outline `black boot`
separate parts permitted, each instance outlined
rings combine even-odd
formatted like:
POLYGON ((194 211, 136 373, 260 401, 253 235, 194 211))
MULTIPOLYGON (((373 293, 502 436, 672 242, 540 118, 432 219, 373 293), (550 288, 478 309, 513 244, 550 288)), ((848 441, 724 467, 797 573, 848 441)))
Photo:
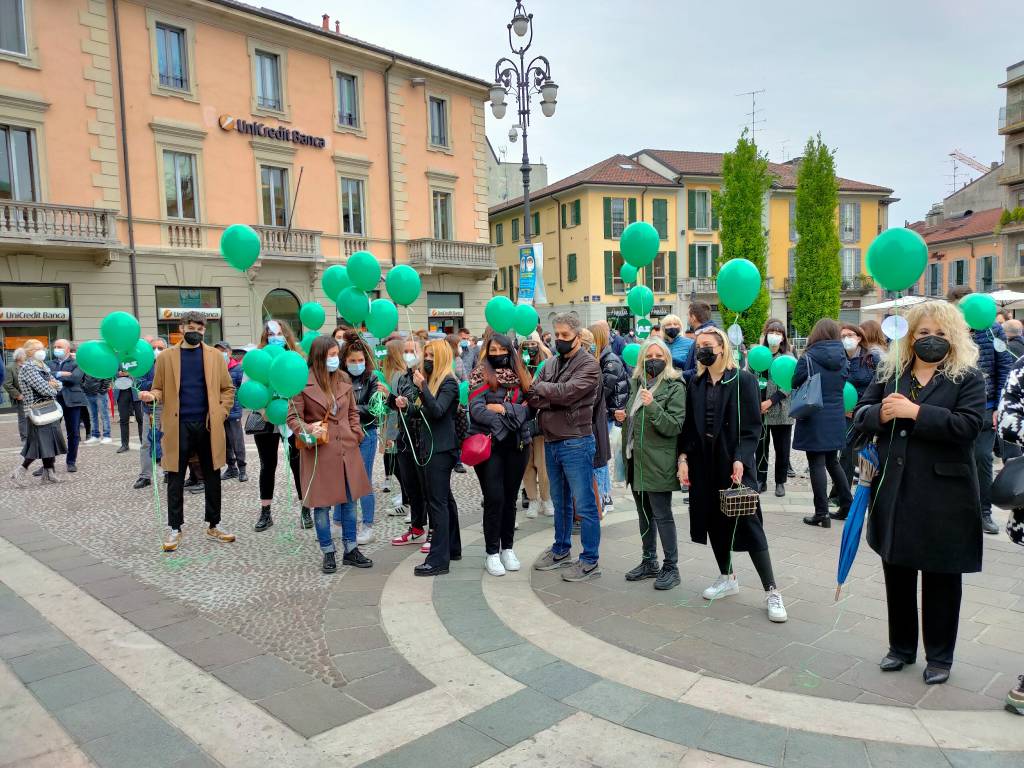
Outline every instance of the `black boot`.
POLYGON ((314 526, 309 507, 301 507, 301 527, 304 529, 310 529, 314 526))
POLYGON ((243 467, 239 469, 238 480, 240 482, 248 482, 248 477, 246 471, 243 467))
POLYGON ((826 515, 820 516, 815 515, 802 518, 804 523, 812 526, 819 525, 823 528, 831 528, 831 519, 827 513, 826 515))
POLYGON ((656 579, 654 585, 654 589, 659 590, 667 590, 679 585, 681 581, 678 569, 674 566, 664 565, 656 579))
POLYGON ((358 568, 368 568, 372 567, 373 563, 370 559, 365 557, 357 547, 344 554, 342 561, 344 565, 351 566, 358 568))
POLYGON ((336 557, 335 552, 326 552, 323 556, 322 572, 327 573, 335 573, 337 569, 336 557))
POLYGON ((644 558, 640 564, 625 574, 626 581, 636 581, 659 577, 659 565, 657 560, 648 559, 644 558))
POLYGON ((273 525, 273 521, 271 515, 271 508, 269 504, 261 507, 260 516, 254 527, 255 532, 262 532, 273 525))

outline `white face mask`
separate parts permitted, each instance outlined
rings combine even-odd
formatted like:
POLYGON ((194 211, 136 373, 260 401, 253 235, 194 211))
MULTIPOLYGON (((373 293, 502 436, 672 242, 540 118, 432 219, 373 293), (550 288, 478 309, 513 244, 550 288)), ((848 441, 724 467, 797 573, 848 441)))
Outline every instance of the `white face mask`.
POLYGON ((859 346, 859 342, 857 338, 853 337, 843 337, 842 342, 844 347, 847 352, 850 352, 854 350, 859 346))
POLYGON ((418 356, 414 353, 404 353, 403 358, 405 362, 408 367, 413 367, 419 362, 418 356))
POLYGON ((40 362, 45 361, 46 357, 46 351, 41 349, 33 353, 34 359, 40 362))
POLYGON ((158 357, 161 353, 163 350, 160 348, 154 348, 153 351, 154 357, 158 357))
POLYGON ((781 343, 783 338, 782 334, 776 333, 770 333, 766 335, 766 341, 770 347, 778 347, 781 343))

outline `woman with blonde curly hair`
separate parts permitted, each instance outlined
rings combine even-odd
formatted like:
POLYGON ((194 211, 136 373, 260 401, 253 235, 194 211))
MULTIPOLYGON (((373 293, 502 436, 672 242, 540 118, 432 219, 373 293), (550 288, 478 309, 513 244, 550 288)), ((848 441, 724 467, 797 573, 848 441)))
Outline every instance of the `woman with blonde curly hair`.
POLYGON ((889 651, 879 664, 882 671, 893 672, 915 662, 918 645, 917 580, 921 571, 921 624, 927 665, 922 677, 927 685, 947 682, 953 660, 962 591, 962 574, 982 570, 982 524, 973 447, 985 417, 986 393, 984 377, 975 367, 979 354, 958 307, 944 302, 926 302, 908 310, 908 334, 892 344, 875 377, 860 400, 854 419, 857 430, 877 437, 880 466, 874 478, 867 536, 869 545, 881 556, 885 580, 889 630, 889 651))

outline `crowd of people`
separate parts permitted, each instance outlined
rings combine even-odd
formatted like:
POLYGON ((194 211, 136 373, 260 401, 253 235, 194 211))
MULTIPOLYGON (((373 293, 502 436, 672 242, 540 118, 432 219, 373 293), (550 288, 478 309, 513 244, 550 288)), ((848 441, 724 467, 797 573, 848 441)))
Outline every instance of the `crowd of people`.
MULTIPOLYGON (((630 489, 639 525, 641 562, 624 576, 665 591, 680 585, 673 495, 682 492, 689 507, 690 540, 711 546, 719 575, 702 593, 709 602, 739 593, 733 553, 747 551, 761 583, 768 620, 786 622, 786 608, 775 578, 760 500, 772 473, 775 497, 785 497, 793 450, 806 453, 814 510, 803 522, 825 528, 849 515, 859 447, 874 442, 880 458, 867 525, 868 543, 882 558, 889 617, 889 648, 879 667, 894 672, 916 661, 918 635, 917 584, 920 571, 926 683, 945 683, 953 663, 963 574, 981 570, 983 533, 999 534, 990 512, 994 450, 1005 460, 1019 454, 1024 435, 1024 363, 1014 360, 1022 325, 1006 318, 984 331, 970 331, 956 305, 963 295, 955 290, 946 301, 925 302, 907 311, 908 333, 890 344, 875 321, 853 324, 822 317, 797 353, 783 320, 768 319, 758 340, 772 355, 794 357, 793 389, 780 387, 766 371, 754 371, 702 301, 691 302, 686 320, 669 314, 643 340, 610 330, 604 321, 585 329, 573 312, 553 317, 552 327, 519 339, 486 328, 479 341, 465 328, 450 336, 396 332, 375 350, 354 329, 342 327, 311 342, 306 387, 290 400, 286 426, 274 426, 261 411, 244 412, 237 401, 245 352, 219 340, 208 346, 202 314, 185 314, 178 344, 151 338, 157 364, 146 377, 95 381, 76 366, 74 344, 58 339, 50 353, 35 339, 18 351, 4 384, 18 408, 23 460, 12 479, 24 485, 32 463, 40 459, 43 482, 58 482, 54 460, 64 455, 68 472, 76 470, 83 418, 89 443, 109 441, 110 404, 117 403, 122 448, 127 450, 131 416, 136 419, 143 448, 136 488, 149 485, 155 460, 168 487, 166 552, 183 545, 183 490, 205 493, 206 536, 228 544, 236 537, 221 528, 221 480, 248 481, 244 434, 252 435, 259 462, 259 508, 252 527, 259 533, 271 528, 279 450, 284 450, 304 528, 315 528, 325 574, 338 568, 332 523, 340 529, 343 565, 373 567, 358 547, 373 541, 378 498, 371 483, 377 456, 383 454, 385 511, 406 516, 407 530, 390 542, 394 546, 418 546, 426 559, 414 569, 416 576, 442 576, 463 553, 451 473, 473 468, 481 487, 486 573, 497 578, 522 567, 514 550, 520 492, 526 517, 553 517, 553 542, 532 565, 538 571, 558 571, 566 582, 582 582, 600 577, 601 518, 612 510, 612 467, 630 489), (821 392, 816 408, 795 418, 789 410, 796 390, 812 379, 821 392), (634 340, 641 345, 634 365, 627 365, 623 348, 634 340), (45 416, 53 402, 63 408, 63 423, 45 416), (729 513, 726 497, 741 499, 745 512, 729 513), (849 385, 857 392, 854 407, 843 393, 849 385)), ((275 345, 304 354, 287 322, 268 318, 257 347, 275 345)), ((1024 519, 1015 510, 1006 531, 1021 544, 1024 519)))

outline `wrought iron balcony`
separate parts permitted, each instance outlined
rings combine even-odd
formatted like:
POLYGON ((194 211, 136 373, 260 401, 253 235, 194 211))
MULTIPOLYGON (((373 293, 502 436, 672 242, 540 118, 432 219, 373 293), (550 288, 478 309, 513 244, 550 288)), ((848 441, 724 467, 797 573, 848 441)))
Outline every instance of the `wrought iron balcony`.
POLYGON ((495 272, 497 268, 494 246, 488 243, 479 243, 421 238, 408 241, 409 265, 428 274, 431 270, 450 270, 488 272, 495 272))
MULTIPOLYGON (((868 276, 864 275, 856 276, 842 277, 840 289, 842 293, 863 295, 875 290, 876 286, 873 280, 868 276)), ((795 288, 796 282, 796 277, 787 277, 784 281, 784 291, 789 294, 795 288)))
POLYGON ((684 298, 694 294, 700 296, 715 295, 717 292, 717 282, 715 278, 699 277, 691 277, 689 278, 683 278, 678 281, 677 292, 680 297, 684 298))
POLYGON ((321 231, 290 229, 260 225, 253 227, 259 235, 261 240, 262 256, 285 258, 293 258, 304 260, 322 258, 321 249, 321 231))

